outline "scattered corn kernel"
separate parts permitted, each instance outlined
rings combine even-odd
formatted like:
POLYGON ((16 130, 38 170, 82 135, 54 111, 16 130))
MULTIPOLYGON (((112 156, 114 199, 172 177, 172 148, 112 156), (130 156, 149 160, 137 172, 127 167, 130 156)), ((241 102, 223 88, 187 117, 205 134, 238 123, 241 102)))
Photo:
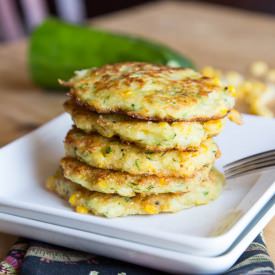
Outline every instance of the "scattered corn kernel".
POLYGON ((236 86, 242 82, 243 80, 243 76, 237 72, 233 71, 229 71, 229 72, 225 74, 225 77, 229 84, 236 86))
POLYGON ((219 86, 221 83, 220 78, 216 77, 214 77, 212 81, 213 84, 219 86))
POLYGON ((204 67, 201 71, 202 74, 207 77, 214 77, 219 78, 221 76, 221 72, 219 70, 212 68, 214 67, 206 66, 208 67, 204 67))
POLYGON ((265 62, 261 61, 257 61, 257 62, 252 63, 250 70, 251 74, 256 77, 260 77, 264 76, 267 72, 268 70, 268 66, 265 62))
POLYGON ((228 88, 228 92, 234 97, 236 97, 237 93, 236 94, 236 89, 233 85, 229 85, 228 88))
POLYGON ((232 109, 228 115, 228 118, 232 121, 239 125, 241 125, 243 123, 241 114, 236 110, 234 108, 233 111, 232 109))
POLYGON ((268 72, 266 77, 267 81, 274 82, 275 84, 275 69, 271 69, 273 70, 269 70, 269 72, 268 72))
MULTIPOLYGON (((252 64, 250 68, 250 72, 252 75, 252 79, 246 78, 240 74, 234 71, 222 72, 212 67, 205 67, 202 71, 203 74, 212 77, 219 77, 224 85, 228 87, 229 92, 236 98, 239 107, 244 108, 244 110, 250 113, 267 117, 274 117, 275 115, 274 113, 268 104, 275 98, 275 87, 270 83, 275 83, 275 69, 269 69, 268 64, 261 61, 257 61, 252 64), (267 82, 256 80, 252 80, 260 76, 262 80, 264 78, 267 82)), ((229 116, 233 121, 239 124, 241 123, 240 115, 233 111, 229 116)), ((224 114, 226 114, 227 110, 224 110, 224 114)))

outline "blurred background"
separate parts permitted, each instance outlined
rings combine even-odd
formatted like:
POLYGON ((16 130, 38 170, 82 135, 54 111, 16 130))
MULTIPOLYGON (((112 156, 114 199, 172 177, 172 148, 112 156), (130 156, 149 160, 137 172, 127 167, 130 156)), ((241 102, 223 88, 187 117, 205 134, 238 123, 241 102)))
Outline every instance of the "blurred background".
MULTIPOLYGON (((0 0, 0 43, 2 43, 16 40, 27 35, 33 28, 47 17, 51 15, 58 16, 64 20, 76 23, 81 23, 90 18, 135 6, 150 2, 157 2, 157 0, 117 0, 113 1, 105 0, 96 1, 84 0, 0 0)), ((275 0, 219 0, 199 1, 193 0, 193 2, 208 2, 232 7, 242 9, 271 14, 275 14, 275 0)))

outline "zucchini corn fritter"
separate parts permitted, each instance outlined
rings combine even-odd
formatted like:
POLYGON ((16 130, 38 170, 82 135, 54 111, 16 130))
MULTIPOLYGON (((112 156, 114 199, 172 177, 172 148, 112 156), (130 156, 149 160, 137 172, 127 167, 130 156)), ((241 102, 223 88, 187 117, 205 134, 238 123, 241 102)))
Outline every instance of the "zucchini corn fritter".
POLYGON ((218 197, 224 181, 223 177, 213 166, 220 153, 218 148, 212 137, 221 132, 227 115, 237 117, 237 113, 232 110, 235 101, 232 88, 222 87, 217 78, 205 77, 190 69, 175 68, 135 62, 102 66, 102 68, 78 71, 76 76, 66 82, 61 81, 63 85, 70 87, 70 98, 64 105, 66 111, 71 115, 74 125, 64 138, 65 156, 60 162, 60 167, 54 176, 50 177, 47 182, 47 188, 66 200, 78 213, 112 217, 155 214, 166 212, 176 212, 185 208, 208 203, 218 197))
POLYGON ((95 191, 103 193, 116 194, 121 196, 132 197, 139 193, 144 195, 148 195, 164 193, 188 192, 192 190, 201 183, 201 181, 207 177, 209 173, 210 167, 205 167, 198 171, 194 177, 185 178, 177 177, 160 177, 153 175, 144 177, 144 175, 133 175, 128 173, 95 168, 77 160, 74 158, 66 157, 61 160, 60 163, 64 177, 74 182, 91 191, 95 191))
POLYGON ((138 63, 131 62, 104 66, 98 69, 91 69, 78 71, 75 76, 67 82, 60 83, 71 88, 70 94, 78 104, 98 113, 122 113, 132 117, 145 120, 168 121, 207 121, 213 119, 223 118, 234 107, 234 99, 227 88, 220 85, 219 80, 206 77, 191 69, 183 68, 173 68, 143 63, 138 63))
POLYGON ((95 132, 107 138, 111 138, 115 136, 119 137, 124 142, 129 142, 147 150, 154 151, 165 151, 173 149, 182 150, 196 150, 202 142, 208 138, 218 135, 222 131, 225 121, 224 119, 212 120, 202 123, 198 122, 177 122, 167 123, 169 122, 146 121, 136 120, 124 115, 114 114, 100 114, 83 109, 71 100, 64 103, 65 110, 71 115, 76 127, 87 133, 95 132))
POLYGON ((218 152, 218 147, 211 138, 202 143, 198 150, 194 152, 190 152, 171 150, 164 152, 147 152, 138 147, 125 144, 122 144, 119 140, 108 139, 96 134, 85 134, 79 130, 73 129, 67 135, 65 141, 65 151, 67 156, 76 158, 94 167, 99 168, 127 172, 134 175, 154 175, 170 177, 191 177, 199 170, 205 167, 212 166, 218 152))
POLYGON ((61 171, 59 169, 56 174, 48 179, 47 184, 48 189, 56 193, 61 197, 68 201, 71 206, 75 208, 77 212, 85 214, 90 213, 101 216, 105 216, 111 218, 123 216, 140 214, 145 215, 156 214, 164 212, 177 212, 183 209, 198 205, 206 204, 218 197, 221 191, 224 181, 223 175, 216 170, 212 170, 207 178, 195 187, 191 192, 169 193, 153 195, 143 196, 140 194, 133 197, 127 197, 123 196, 106 194, 98 192, 92 192, 69 180, 64 178, 61 171))

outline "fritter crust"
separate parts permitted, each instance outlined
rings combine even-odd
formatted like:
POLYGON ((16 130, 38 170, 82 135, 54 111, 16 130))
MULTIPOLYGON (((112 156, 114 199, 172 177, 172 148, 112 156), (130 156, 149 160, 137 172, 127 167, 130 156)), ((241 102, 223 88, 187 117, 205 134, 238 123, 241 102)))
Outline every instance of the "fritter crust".
POLYGON ((72 129, 67 135, 65 139, 65 151, 67 156, 76 158, 94 167, 98 168, 116 170, 127 172, 131 174, 138 175, 146 174, 147 175, 156 175, 162 177, 191 177, 195 175, 196 171, 212 166, 218 153, 218 147, 212 139, 209 139, 202 143, 198 150, 194 152, 187 152, 174 150, 163 152, 156 152, 146 151, 136 146, 121 143, 118 139, 108 139, 96 134, 88 134, 76 129, 72 129))
POLYGON ((48 189, 56 193, 70 203, 78 213, 86 214, 90 213, 96 215, 111 218, 132 215, 150 215, 165 212, 177 212, 183 209, 199 205, 206 204, 218 197, 221 191, 224 181, 224 177, 216 170, 212 171, 208 180, 203 181, 193 192, 179 193, 171 193, 146 196, 137 195, 137 196, 131 198, 122 196, 89 191, 74 183, 64 178, 60 170, 54 176, 49 178, 46 184, 48 189))
POLYGON ((105 137, 110 138, 115 136, 119 137, 121 141, 133 143, 138 146, 147 150, 156 151, 164 151, 174 149, 184 151, 193 151, 197 149, 201 142, 220 133, 224 125, 224 120, 214 120, 202 123, 196 122, 175 122, 171 123, 165 122, 156 122, 132 119, 131 117, 123 115, 113 114, 97 114, 77 105, 76 103, 71 100, 64 103, 65 110, 71 115, 76 127, 87 133, 95 132, 105 137))
POLYGON ((176 177, 169 178, 154 176, 133 175, 123 172, 94 168, 71 157, 66 157, 62 159, 60 164, 63 172, 64 177, 74 182, 91 191, 113 194, 117 194, 121 196, 133 197, 137 194, 146 195, 165 193, 190 192, 199 185, 202 181, 208 177, 209 172, 209 168, 203 168, 200 172, 199 170, 193 178, 174 178, 176 177))
POLYGON ((217 80, 203 76, 199 73, 187 68, 174 68, 144 63, 133 62, 106 65, 100 68, 89 69, 76 72, 76 76, 72 78, 67 82, 61 81, 60 83, 71 88, 70 95, 78 104, 98 113, 119 113, 126 114, 134 118, 156 121, 205 121, 222 118, 233 108, 235 101, 226 87, 222 87, 217 80))

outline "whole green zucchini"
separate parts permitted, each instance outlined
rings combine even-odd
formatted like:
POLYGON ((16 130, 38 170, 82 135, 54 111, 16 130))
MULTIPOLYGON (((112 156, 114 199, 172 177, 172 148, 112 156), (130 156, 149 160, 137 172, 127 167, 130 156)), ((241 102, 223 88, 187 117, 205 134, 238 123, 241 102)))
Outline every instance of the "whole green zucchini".
POLYGON ((109 64, 126 61, 138 61, 182 67, 194 67, 192 63, 186 58, 180 54, 163 45, 132 36, 117 34, 101 30, 91 27, 86 27, 65 23, 57 19, 52 18, 45 21, 35 29, 30 38, 29 53, 29 64, 31 76, 35 83, 45 88, 54 89, 61 89, 60 85, 56 82, 58 78, 66 80, 72 75, 75 70, 86 68, 101 66, 105 64, 109 64))

